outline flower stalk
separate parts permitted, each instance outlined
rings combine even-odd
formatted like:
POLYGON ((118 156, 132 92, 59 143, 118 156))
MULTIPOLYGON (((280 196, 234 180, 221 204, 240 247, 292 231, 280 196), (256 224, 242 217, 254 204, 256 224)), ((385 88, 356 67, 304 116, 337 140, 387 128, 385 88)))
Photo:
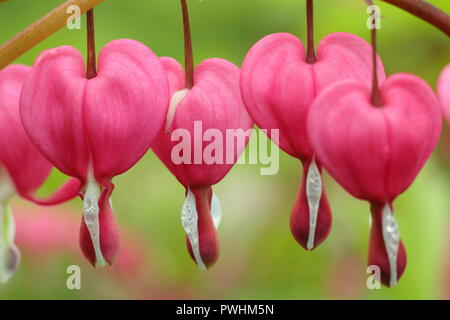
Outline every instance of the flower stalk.
POLYGON ((313 64, 317 62, 317 59, 315 53, 314 32, 314 9, 313 0, 306 0, 307 12, 307 53, 306 62, 309 64, 313 64))
MULTIPOLYGON (((381 107, 383 104, 379 86, 378 74, 377 39, 377 24, 373 23, 371 27, 371 35, 372 57, 372 81, 371 104, 377 107, 381 107)), ((369 5, 373 5, 373 0, 365 0, 369 5)), ((375 19, 379 19, 381 17, 374 17, 375 19)))
POLYGON ((95 40, 94 17, 94 9, 88 10, 86 15, 87 21, 87 50, 88 48, 86 78, 91 79, 97 76, 96 61, 95 40))
POLYGON ((66 26, 69 17, 67 10, 69 7, 74 5, 79 7, 82 14, 104 1, 105 0, 69 0, 51 11, 46 15, 32 24, 24 30, 7 42, 0 46, 0 70, 4 68, 25 53, 41 42, 60 29, 66 26))
MULTIPOLYGON (((63 4, 52 10, 46 15, 32 24, 7 42, 0 46, 0 70, 1 70, 38 44, 66 25, 68 17, 67 8, 74 5, 80 8, 82 14, 105 0, 68 0, 63 4)), ((381 0, 400 8, 420 18, 436 27, 449 36, 450 36, 450 16, 446 13, 432 5, 422 0, 381 0)), ((187 14, 187 7, 186 0, 181 0, 182 5, 187 14)), ((190 37, 184 41, 188 44, 190 37)), ((193 61, 188 61, 193 67, 193 61)), ((191 31, 185 28, 185 35, 188 30, 191 31)), ((186 71, 190 69, 186 66, 186 71)), ((186 24, 190 23, 187 19, 186 24)), ((312 3, 313 0, 307 0, 312 3)))
POLYGON ((194 84, 194 63, 192 43, 188 8, 186 0, 181 0, 182 11, 183 19, 184 39, 185 53, 185 84, 186 88, 191 89, 194 84))

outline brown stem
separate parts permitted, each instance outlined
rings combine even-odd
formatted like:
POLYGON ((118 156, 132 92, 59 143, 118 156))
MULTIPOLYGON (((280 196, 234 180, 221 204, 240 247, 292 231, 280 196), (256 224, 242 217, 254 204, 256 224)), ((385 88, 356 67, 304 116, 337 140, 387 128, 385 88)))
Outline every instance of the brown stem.
MULTIPOLYGON (((377 48, 377 20, 372 21, 371 30, 371 34, 372 56, 372 83, 371 102, 372 106, 381 107, 383 103, 379 87, 378 78, 378 69, 377 48)), ((364 0, 370 6, 374 5, 372 0, 364 0)), ((373 19, 378 19, 381 17, 374 17, 375 12, 371 12, 373 19)))
POLYGON ((439 29, 449 36, 450 36, 450 16, 441 10, 426 2, 422 0, 381 0, 398 7, 416 16, 431 24, 439 29))
MULTIPOLYGON (((0 70, 8 65, 25 53, 54 33, 66 25, 68 16, 66 11, 69 6, 74 5, 79 5, 82 14, 105 0, 69 0, 59 6, 18 34, 12 39, 0 46, 0 70)), ((450 16, 441 10, 428 3, 421 0, 381 0, 398 7, 426 21, 439 29, 450 37, 450 16)))
POLYGON ((372 28, 371 33, 372 55, 372 69, 373 67, 372 73, 372 87, 371 102, 373 106, 381 107, 383 104, 382 98, 379 87, 378 78, 378 72, 377 45, 377 29, 375 25, 373 25, 372 28))
POLYGON ((68 17, 67 9, 74 4, 80 8, 81 13, 84 13, 105 0, 69 0, 51 11, 46 15, 32 24, 9 41, 0 46, 0 70, 7 66, 26 52, 61 28, 66 26, 68 17))
POLYGON ((194 65, 193 52, 190 25, 189 17, 188 8, 186 0, 181 0, 182 11, 183 19, 184 37, 185 55, 185 84, 186 88, 191 89, 194 84, 194 65))
POLYGON ((97 76, 96 61, 95 39, 94 16, 94 9, 90 9, 86 14, 87 24, 87 47, 88 51, 87 56, 87 63, 86 78, 91 79, 97 76))
POLYGON ((306 0, 307 12, 307 40, 308 42, 306 62, 309 64, 313 64, 317 62, 317 59, 315 54, 314 33, 314 9, 313 0, 306 0))

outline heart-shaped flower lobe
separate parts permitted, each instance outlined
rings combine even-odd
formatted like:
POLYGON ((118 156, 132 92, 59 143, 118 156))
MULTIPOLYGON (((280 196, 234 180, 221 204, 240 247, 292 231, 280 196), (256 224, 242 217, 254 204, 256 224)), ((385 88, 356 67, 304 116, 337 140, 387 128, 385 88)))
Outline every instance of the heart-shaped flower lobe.
POLYGON ((240 69, 226 60, 216 58, 205 60, 196 68, 194 76, 194 86, 190 89, 185 89, 185 74, 180 64, 171 58, 160 58, 167 72, 172 99, 167 118, 166 127, 162 129, 152 149, 166 166, 186 189, 186 201, 183 207, 183 225, 188 235, 188 247, 196 263, 202 268, 210 267, 218 258, 218 248, 216 230, 219 218, 215 223, 212 211, 220 215, 220 206, 217 199, 212 193, 211 186, 222 180, 237 160, 250 138, 253 122, 246 110, 241 97, 239 85, 240 69))
MULTIPOLYGON (((21 95, 21 109, 22 119, 26 130, 33 142, 46 157, 61 171, 80 180, 84 187, 85 221, 89 220, 92 224, 91 241, 96 253, 103 252, 104 248, 118 247, 114 220, 110 208, 106 205, 112 192, 111 179, 131 168, 145 153, 150 147, 164 123, 169 100, 169 94, 166 74, 158 58, 144 45, 134 40, 115 40, 106 45, 100 53, 98 75, 88 80, 85 75, 85 68, 82 56, 75 48, 65 46, 45 51, 37 59, 21 95), (93 206, 100 210, 87 210, 93 206), (100 235, 94 234, 98 227, 100 235), (102 210, 109 211, 102 214, 102 210)), ((99 263, 100 258, 91 259, 98 266, 110 265, 114 257, 102 253, 107 263, 99 263)), ((89 256, 91 252, 84 251, 85 255, 89 256)), ((117 252, 108 248, 109 252, 117 252)))
MULTIPOLYGON (((371 47, 367 42, 356 36, 345 33, 333 33, 324 38, 320 43, 317 50, 317 61, 313 64, 306 63, 306 53, 302 43, 296 36, 285 33, 279 33, 267 36, 258 42, 249 52, 242 66, 241 88, 244 101, 248 111, 259 127, 268 130, 268 134, 271 139, 271 129, 279 129, 279 141, 274 141, 286 152, 292 156, 301 159, 304 169, 302 185, 291 215, 291 228, 294 238, 305 248, 309 250, 314 249, 328 236, 331 226, 331 214, 321 180, 320 164, 315 158, 307 134, 307 119, 312 104, 317 95, 328 86, 337 81, 348 78, 354 79, 369 87, 371 83, 371 47)), ((380 81, 384 80, 385 74, 381 61, 378 60, 378 72, 380 81)))
POLYGON ((407 74, 398 74, 388 78, 381 87, 382 107, 373 107, 370 100, 370 90, 362 84, 353 80, 345 80, 332 85, 320 94, 314 103, 309 116, 308 127, 308 135, 318 158, 334 178, 350 193, 355 197, 369 201, 372 205, 372 213, 373 219, 370 252, 370 260, 376 260, 382 271, 382 279, 386 285, 394 285, 403 272, 407 260, 399 239, 398 228, 392 213, 392 201, 410 186, 429 157, 437 142, 441 131, 441 114, 438 102, 430 87, 422 80, 415 76, 407 74), (396 249, 389 254, 385 249, 389 247, 396 249), (394 274, 391 270, 400 269, 394 274), (389 264, 394 269, 386 268, 389 264), (395 261, 388 256, 396 257, 395 261))

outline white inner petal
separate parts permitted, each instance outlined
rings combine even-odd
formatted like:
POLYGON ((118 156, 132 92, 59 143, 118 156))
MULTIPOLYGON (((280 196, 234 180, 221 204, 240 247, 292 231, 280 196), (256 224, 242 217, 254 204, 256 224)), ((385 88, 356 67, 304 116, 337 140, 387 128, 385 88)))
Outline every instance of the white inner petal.
POLYGON ((318 214, 321 196, 322 194, 322 179, 318 168, 316 163, 315 158, 313 158, 307 173, 306 192, 308 202, 309 210, 309 232, 308 236, 307 249, 311 250, 314 246, 315 234, 317 223, 318 214))
MULTIPOLYGON (((196 263, 201 270, 205 270, 207 269, 201 257, 199 244, 198 217, 198 212, 196 208, 195 196, 192 192, 188 186, 187 196, 182 208, 182 212, 181 219, 183 227, 186 233, 192 249, 196 263)), ((215 228, 217 229, 220 224, 222 216, 222 212, 220 202, 217 196, 214 193, 211 200, 211 214, 215 228)))
POLYGON ((390 269, 390 287, 394 287, 397 283, 397 258, 399 249, 400 237, 398 225, 393 215, 390 207, 388 203, 386 203, 383 209, 382 214, 382 225, 383 237, 388 257, 390 269))
POLYGON ((15 188, 13 183, 9 175, 4 167, 0 164, 0 202, 6 201, 7 200, 13 197, 16 192, 15 193, 15 188))
POLYGON ((105 267, 109 265, 104 258, 101 250, 100 241, 99 207, 98 202, 100 197, 101 191, 100 185, 98 184, 92 176, 90 176, 87 181, 87 184, 84 196, 83 213, 84 221, 89 231, 95 254, 96 258, 96 267, 101 268, 105 267))
POLYGON ((172 124, 175 116, 176 111, 179 105, 183 100, 186 95, 189 91, 188 87, 185 89, 181 90, 174 93, 171 98, 167 115, 166 122, 165 132, 170 134, 172 124))
POLYGON ((200 253, 199 243, 198 222, 198 213, 196 208, 195 197, 189 187, 188 189, 187 196, 182 209, 182 214, 181 218, 183 227, 186 233, 192 248, 192 249, 196 263, 201 270, 206 270, 206 266, 202 260, 200 253))
POLYGON ((11 278, 15 271, 19 262, 20 258, 20 253, 14 243, 15 233, 15 225, 11 209, 7 202, 8 201, 1 201, 0 204, 0 283, 5 283, 11 278))

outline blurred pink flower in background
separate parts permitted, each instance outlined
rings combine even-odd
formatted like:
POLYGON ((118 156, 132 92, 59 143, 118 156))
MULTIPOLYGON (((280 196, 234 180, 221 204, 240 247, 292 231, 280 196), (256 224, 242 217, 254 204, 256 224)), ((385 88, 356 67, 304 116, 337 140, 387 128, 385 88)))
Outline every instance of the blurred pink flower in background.
MULTIPOLYGON (((24 253, 25 258, 31 261, 33 266, 36 261, 41 261, 52 257, 67 256, 73 257, 74 264, 78 264, 84 273, 94 274, 97 280, 99 272, 87 267, 78 246, 79 217, 76 211, 66 207, 41 207, 31 206, 20 203, 14 207, 17 226, 16 241, 24 253)), ((125 292, 132 298, 142 299, 149 298, 155 299, 168 298, 174 299, 190 297, 192 294, 188 288, 172 288, 158 281, 160 272, 148 262, 159 260, 153 258, 147 240, 126 229, 121 234, 122 238, 120 254, 114 267, 103 271, 101 275, 106 275, 116 281, 121 288, 121 292, 125 292)))

